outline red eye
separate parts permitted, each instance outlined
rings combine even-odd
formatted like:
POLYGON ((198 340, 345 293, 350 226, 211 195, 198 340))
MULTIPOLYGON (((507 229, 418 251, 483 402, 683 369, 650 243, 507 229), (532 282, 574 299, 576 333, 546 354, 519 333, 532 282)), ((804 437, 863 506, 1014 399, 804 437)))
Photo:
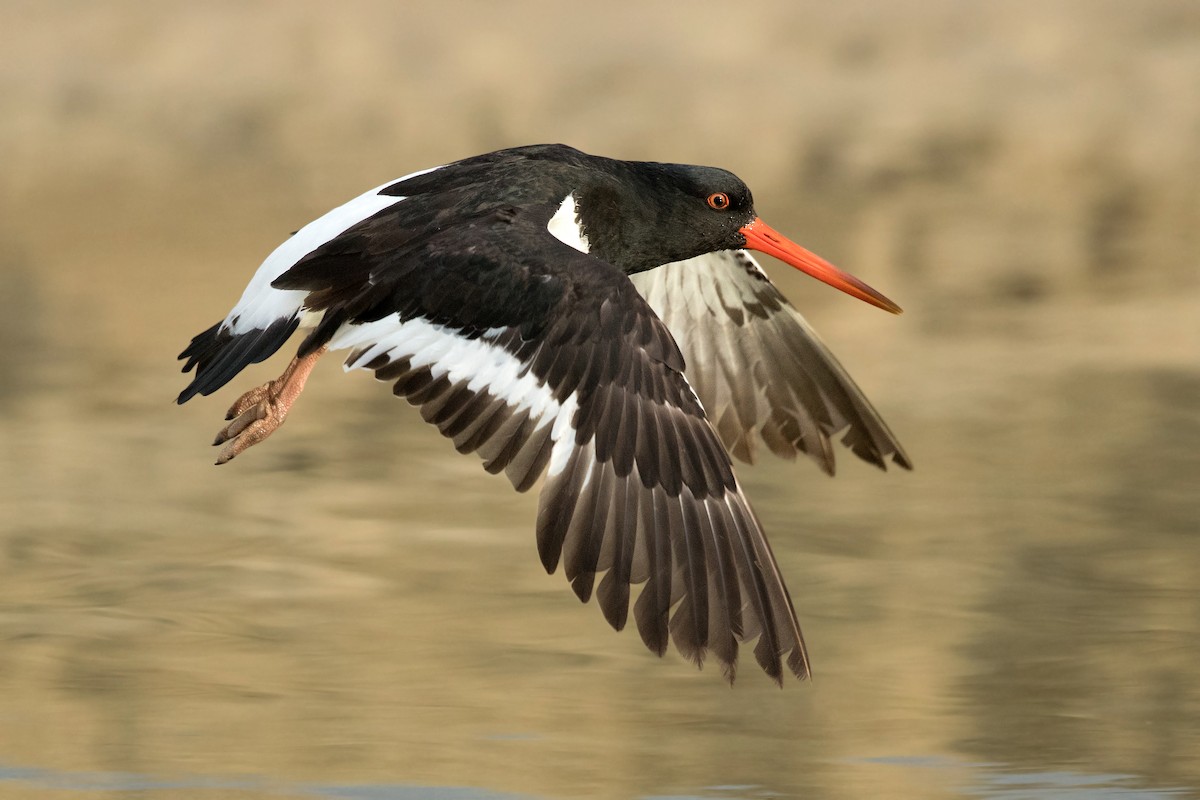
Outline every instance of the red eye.
POLYGON ((707 199, 707 202, 710 207, 716 210, 724 210, 730 206, 730 199, 728 195, 722 192, 712 193, 707 199))

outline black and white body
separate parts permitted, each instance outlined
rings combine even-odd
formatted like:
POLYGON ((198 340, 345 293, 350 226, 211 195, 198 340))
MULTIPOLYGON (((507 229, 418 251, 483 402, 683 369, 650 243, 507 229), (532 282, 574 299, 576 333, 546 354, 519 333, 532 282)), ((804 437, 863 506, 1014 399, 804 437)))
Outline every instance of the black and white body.
POLYGON ((594 593, 609 623, 620 630, 628 618, 631 585, 644 584, 633 610, 646 646, 661 655, 671 639, 683 655, 699 664, 710 651, 732 681, 739 644, 755 640, 756 661, 778 682, 786 666, 801 679, 809 675, 808 657, 791 600, 759 522, 733 473, 730 454, 749 462, 759 441, 784 458, 806 453, 832 474, 831 438, 841 432, 852 451, 873 464, 911 466, 900 445, 847 374, 745 250, 761 250, 879 307, 899 312, 885 297, 777 234, 756 216, 748 188, 731 173, 711 168, 605 159, 558 144, 497 151, 407 176, 372 190, 302 228, 266 259, 227 318, 198 335, 180 357, 196 375, 177 400, 213 393, 249 364, 268 358, 295 334, 297 354, 280 378, 243 395, 229 411, 230 424, 218 434, 222 464, 265 438, 282 422, 317 360, 328 350, 348 350, 345 368, 371 370, 465 453, 476 452, 489 472, 503 472, 523 492, 544 477, 536 526, 538 553, 550 573, 561 563, 577 596, 586 602, 594 593))

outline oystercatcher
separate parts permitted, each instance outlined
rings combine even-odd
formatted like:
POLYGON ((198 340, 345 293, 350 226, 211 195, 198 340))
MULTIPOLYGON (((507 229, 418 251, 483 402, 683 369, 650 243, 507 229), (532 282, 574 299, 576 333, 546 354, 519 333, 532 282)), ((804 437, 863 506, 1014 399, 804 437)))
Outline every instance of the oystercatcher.
POLYGON ((809 663, 794 607, 764 533, 733 472, 730 454, 751 462, 757 441, 784 458, 805 452, 830 474, 835 460, 829 439, 845 429, 844 442, 859 456, 883 468, 888 459, 908 469, 911 463, 885 424, 815 333, 779 292, 745 249, 762 251, 870 303, 898 314, 899 307, 866 285, 784 238, 756 216, 748 187, 728 171, 695 166, 611 160, 557 144, 499 150, 407 176, 374 189, 306 225, 267 257, 226 319, 195 337, 180 357, 196 374, 177 402, 218 390, 248 364, 263 361, 303 327, 298 352, 280 377, 239 397, 216 438, 221 465, 271 434, 283 421, 318 359, 329 350, 349 350, 344 369, 370 369, 464 452, 477 452, 489 473, 503 470, 519 492, 530 489, 545 472, 536 525, 537 550, 548 573, 561 563, 576 595, 585 603, 594 592, 608 622, 619 631, 627 622, 632 584, 644 584, 633 610, 646 646, 661 656, 670 641, 698 666, 710 651, 732 682, 739 644, 757 639, 753 654, 766 673, 781 683, 784 663, 799 679, 809 676, 809 663))

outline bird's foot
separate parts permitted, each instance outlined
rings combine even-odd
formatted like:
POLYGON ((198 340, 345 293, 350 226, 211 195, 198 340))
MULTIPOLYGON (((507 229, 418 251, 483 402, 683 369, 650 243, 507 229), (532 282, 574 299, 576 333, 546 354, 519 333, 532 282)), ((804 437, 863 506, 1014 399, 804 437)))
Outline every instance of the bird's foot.
POLYGON ((263 441, 283 423, 292 404, 281 400, 279 381, 273 380, 246 393, 234 403, 226 417, 232 421, 218 432, 213 442, 214 446, 229 443, 218 455, 216 465, 224 464, 248 448, 263 441))
POLYGON ((226 415, 229 424, 218 432, 213 443, 215 447, 226 443, 215 463, 219 465, 226 463, 247 449, 265 440, 285 421, 292 405, 299 396, 312 369, 325 348, 321 349, 303 357, 294 359, 281 376, 245 393, 231 406, 226 415))

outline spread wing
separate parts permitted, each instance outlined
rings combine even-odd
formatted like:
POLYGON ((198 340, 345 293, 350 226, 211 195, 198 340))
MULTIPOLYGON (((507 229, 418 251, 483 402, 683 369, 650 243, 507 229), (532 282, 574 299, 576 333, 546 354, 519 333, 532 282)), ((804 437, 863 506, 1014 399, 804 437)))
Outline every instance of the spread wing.
POLYGON ((845 430, 841 441, 862 459, 884 468, 888 459, 905 468, 912 468, 907 455, 868 400, 811 327, 778 290, 747 251, 723 251, 669 264, 632 276, 632 282, 669 329, 686 357, 687 375, 726 447, 738 459, 752 463, 759 441, 779 457, 794 458, 800 452, 814 459, 823 470, 832 475, 835 463, 830 439, 845 430))
POLYGON ((304 307, 325 316, 300 349, 350 349, 347 368, 365 368, 389 383, 463 452, 477 452, 490 472, 504 471, 518 490, 527 490, 546 472, 537 519, 537 544, 543 564, 551 573, 561 564, 577 596, 585 602, 594 594, 612 627, 622 629, 628 617, 631 585, 645 584, 633 607, 638 629, 647 647, 662 655, 671 639, 682 654, 699 664, 710 651, 732 681, 739 644, 758 639, 753 652, 764 671, 780 681, 784 663, 800 678, 809 674, 806 652, 792 603, 762 529, 733 474, 729 457, 682 372, 684 361, 668 329, 620 270, 556 241, 545 228, 553 208, 532 211, 504 208, 397 248, 390 242, 385 219, 374 236, 369 223, 307 256, 272 283, 276 289, 308 292, 304 307))

